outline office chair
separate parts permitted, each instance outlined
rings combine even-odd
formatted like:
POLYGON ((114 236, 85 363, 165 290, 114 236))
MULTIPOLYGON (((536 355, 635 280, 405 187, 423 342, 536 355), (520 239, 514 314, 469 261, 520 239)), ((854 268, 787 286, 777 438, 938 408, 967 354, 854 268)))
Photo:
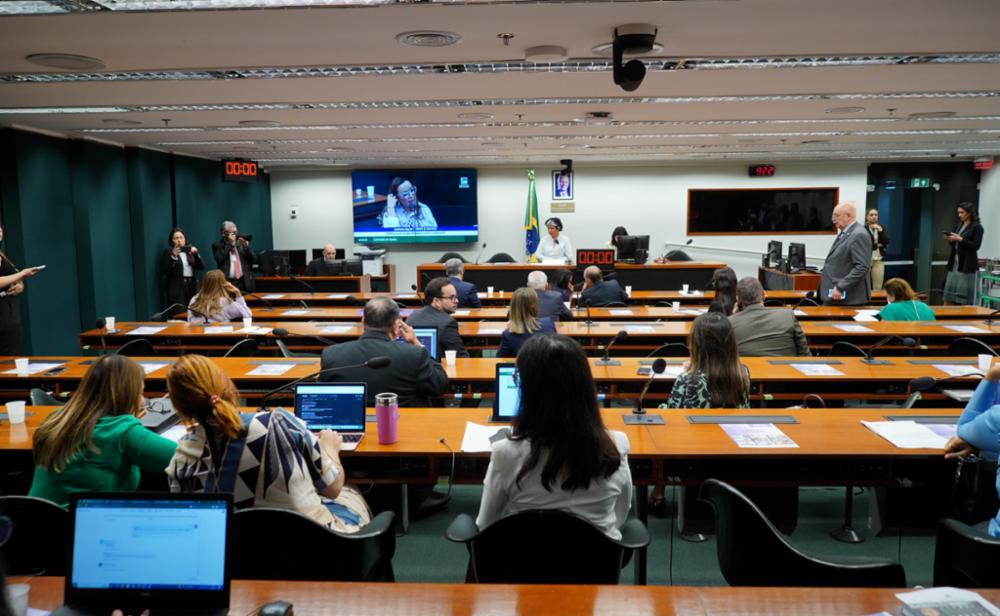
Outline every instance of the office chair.
POLYGON ((489 263, 515 263, 516 259, 509 254, 504 252, 500 252, 491 256, 486 262, 489 263))
POLYGON ((32 388, 29 393, 29 396, 32 406, 61 406, 65 404, 65 400, 60 400, 47 392, 39 388, 32 388))
POLYGON ((992 347, 980 340, 969 337, 959 337, 951 342, 947 351, 948 355, 968 357, 969 356, 976 356, 980 354, 989 354, 995 356, 1000 356, 992 347))
POLYGON ((257 340, 252 338, 247 338, 236 343, 226 351, 223 357, 254 357, 258 354, 259 346, 257 340))
POLYGON ((445 252, 437 261, 437 263, 444 263, 450 259, 455 258, 460 259, 464 263, 468 263, 470 262, 460 254, 456 252, 445 252))
POLYGON ((646 357, 689 357, 690 353, 689 349, 686 344, 677 342, 664 344, 650 352, 646 357))
POLYGON ((290 350, 285 341, 279 338, 275 338, 275 343, 278 347, 281 356, 287 358, 317 358, 321 355, 315 354, 294 352, 290 350))
POLYGON ((953 586, 963 588, 1000 588, 1000 538, 991 537, 983 531, 953 519, 944 519, 939 524, 935 548, 933 586, 953 586))
POLYGON ((116 354, 131 357, 137 357, 156 356, 157 353, 149 340, 141 338, 130 341, 117 349, 116 354))
POLYGON ((60 576, 65 575, 66 547, 68 541, 71 519, 69 512, 53 502, 40 498, 25 496, 0 496, 0 515, 6 515, 13 521, 13 527, 10 537, 2 549, 5 571, 9 575, 39 575, 60 576))

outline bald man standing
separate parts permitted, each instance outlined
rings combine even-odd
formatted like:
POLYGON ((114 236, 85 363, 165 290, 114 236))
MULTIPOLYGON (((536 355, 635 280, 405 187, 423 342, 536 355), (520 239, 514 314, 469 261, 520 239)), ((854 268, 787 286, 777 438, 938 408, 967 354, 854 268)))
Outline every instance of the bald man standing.
POLYGON ((326 244, 323 249, 322 257, 312 260, 307 266, 305 276, 332 276, 341 275, 343 268, 343 261, 336 260, 336 248, 331 244, 326 244))
POLYGON ((827 304, 854 305, 864 305, 869 303, 871 293, 870 270, 872 246, 872 238, 863 225, 857 222, 857 211, 854 203, 840 203, 833 209, 832 222, 838 230, 838 234, 831 247, 822 268, 820 286, 820 299, 827 304))

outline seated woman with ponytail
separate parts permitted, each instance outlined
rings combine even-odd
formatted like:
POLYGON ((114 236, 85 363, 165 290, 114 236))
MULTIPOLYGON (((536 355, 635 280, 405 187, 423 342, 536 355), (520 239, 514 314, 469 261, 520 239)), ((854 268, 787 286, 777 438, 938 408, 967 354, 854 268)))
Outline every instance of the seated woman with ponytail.
POLYGON ((282 409, 242 415, 237 408, 239 395, 233 383, 217 365, 201 355, 185 355, 180 357, 167 374, 166 382, 174 408, 193 427, 178 443, 177 450, 166 471, 172 492, 233 492, 236 508, 271 507, 294 510, 339 532, 354 532, 370 521, 370 510, 360 493, 345 485, 346 474, 339 458, 341 439, 338 433, 325 429, 316 437, 296 418, 282 409))

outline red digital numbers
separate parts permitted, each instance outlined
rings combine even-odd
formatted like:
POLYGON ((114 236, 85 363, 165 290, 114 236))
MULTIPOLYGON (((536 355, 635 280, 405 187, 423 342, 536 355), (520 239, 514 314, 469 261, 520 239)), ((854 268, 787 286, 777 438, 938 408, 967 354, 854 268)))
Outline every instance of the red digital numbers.
POLYGON ((615 254, 613 249, 578 249, 576 261, 578 265, 588 266, 595 265, 613 266, 615 262, 615 254))
POLYGON ((231 176, 257 177, 258 169, 257 162, 245 161, 230 161, 225 161, 225 174, 231 176))
POLYGON ((748 170, 750 177, 770 177, 775 175, 776 168, 774 165, 764 164, 760 164, 758 165, 751 165, 748 170))

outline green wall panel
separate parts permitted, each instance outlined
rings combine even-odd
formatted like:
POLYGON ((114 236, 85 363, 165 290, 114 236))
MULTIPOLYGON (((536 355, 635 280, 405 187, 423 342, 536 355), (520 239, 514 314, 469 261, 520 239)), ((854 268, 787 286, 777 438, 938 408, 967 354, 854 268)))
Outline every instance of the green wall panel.
POLYGON ((173 226, 173 212, 170 171, 171 165, 169 154, 138 148, 129 148, 126 152, 130 211, 132 228, 132 252, 136 310, 138 318, 146 318, 165 307, 159 264, 161 253, 167 246, 167 237, 173 226))

